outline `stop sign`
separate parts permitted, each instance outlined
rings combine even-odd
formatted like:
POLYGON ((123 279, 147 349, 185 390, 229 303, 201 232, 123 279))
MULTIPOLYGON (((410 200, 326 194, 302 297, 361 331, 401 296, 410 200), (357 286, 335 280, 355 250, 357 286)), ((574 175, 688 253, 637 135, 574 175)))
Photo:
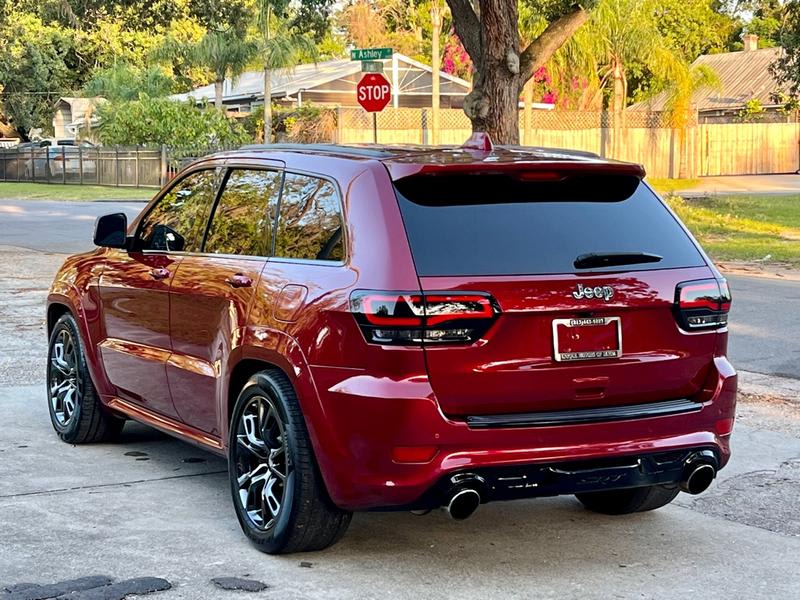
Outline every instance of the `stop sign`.
POLYGON ((366 73, 358 83, 356 87, 357 97, 358 102, 367 112, 378 112, 384 109, 391 99, 391 86, 387 79, 380 73, 366 73))

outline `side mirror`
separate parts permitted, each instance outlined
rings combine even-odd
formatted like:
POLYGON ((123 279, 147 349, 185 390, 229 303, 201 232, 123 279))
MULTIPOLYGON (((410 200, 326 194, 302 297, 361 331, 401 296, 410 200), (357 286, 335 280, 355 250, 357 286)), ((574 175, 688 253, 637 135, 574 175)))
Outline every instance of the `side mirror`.
POLYGON ((127 216, 123 213, 115 213, 101 216, 96 221, 93 241, 95 245, 102 247, 113 248, 126 248, 127 244, 127 216))

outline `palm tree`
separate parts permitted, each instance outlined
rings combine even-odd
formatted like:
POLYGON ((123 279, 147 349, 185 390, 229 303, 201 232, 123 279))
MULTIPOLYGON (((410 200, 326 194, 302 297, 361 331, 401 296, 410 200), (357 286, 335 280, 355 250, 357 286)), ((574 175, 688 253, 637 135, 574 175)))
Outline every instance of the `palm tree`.
POLYGON ((291 25, 285 17, 285 12, 288 2, 281 0, 256 0, 256 24, 260 35, 257 46, 259 54, 263 62, 264 78, 263 90, 264 94, 264 143, 270 143, 272 138, 271 83, 271 73, 276 70, 291 70, 305 58, 310 57, 315 60, 318 55, 316 46, 310 38, 292 31, 291 25))
MULTIPOLYGON (((596 65, 599 90, 609 89, 609 104, 613 117, 613 127, 616 133, 624 124, 626 106, 628 102, 628 69, 634 65, 643 65, 668 96, 667 111, 676 129, 685 129, 693 91, 702 86, 714 85, 717 77, 707 68, 691 67, 683 58, 678 50, 671 48, 659 33, 655 17, 658 4, 657 0, 599 0, 584 28, 578 31, 559 53, 563 62, 565 56, 585 73, 586 65, 596 65)), ((619 135, 614 135, 614 153, 618 154, 619 135)))
POLYGON ((223 89, 223 83, 227 77, 234 79, 243 72, 254 55, 257 49, 253 43, 239 37, 232 32, 224 31, 209 31, 200 41, 189 48, 187 54, 191 63, 207 68, 213 73, 215 90, 215 107, 222 111, 223 89))

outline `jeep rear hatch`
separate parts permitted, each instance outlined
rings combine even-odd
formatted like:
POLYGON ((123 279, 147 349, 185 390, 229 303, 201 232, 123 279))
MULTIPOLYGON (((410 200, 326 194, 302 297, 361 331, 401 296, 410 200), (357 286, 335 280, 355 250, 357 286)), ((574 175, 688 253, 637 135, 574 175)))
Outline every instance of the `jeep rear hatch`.
MULTIPOLYGON (((424 306, 428 296, 440 327, 445 327, 447 312, 459 313, 453 336, 439 331, 423 340, 431 385, 444 412, 452 416, 532 412, 633 404, 692 397, 700 390, 712 362, 719 325, 710 320, 694 331, 679 327, 675 296, 681 282, 718 285, 706 260, 675 217, 640 180, 642 172, 628 165, 577 164, 493 167, 484 163, 479 166, 423 169, 395 181, 397 195, 424 297, 410 300, 424 306)), ((688 301, 714 295, 702 290, 686 291, 688 301)))

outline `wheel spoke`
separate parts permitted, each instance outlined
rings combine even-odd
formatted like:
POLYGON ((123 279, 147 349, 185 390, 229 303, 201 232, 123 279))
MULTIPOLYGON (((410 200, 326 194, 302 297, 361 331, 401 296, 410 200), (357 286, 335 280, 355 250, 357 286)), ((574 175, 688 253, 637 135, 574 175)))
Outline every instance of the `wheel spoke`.
POLYGON ((277 516, 280 511, 283 492, 282 487, 279 492, 276 490, 276 486, 280 485, 279 481, 270 476, 267 479, 264 486, 263 493, 265 504, 273 519, 277 516))

